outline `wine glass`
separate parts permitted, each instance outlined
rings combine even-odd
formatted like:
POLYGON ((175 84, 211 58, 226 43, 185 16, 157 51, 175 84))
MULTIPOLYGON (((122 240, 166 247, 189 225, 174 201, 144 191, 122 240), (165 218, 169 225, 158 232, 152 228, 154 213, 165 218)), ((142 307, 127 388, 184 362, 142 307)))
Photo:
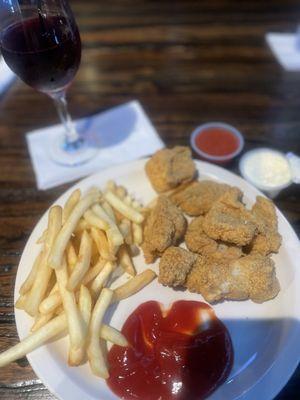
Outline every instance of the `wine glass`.
POLYGON ((72 166, 82 164, 92 158, 96 153, 96 149, 89 145, 85 139, 77 133, 67 108, 66 91, 70 85, 79 67, 81 56, 81 41, 77 25, 67 0, 0 0, 0 46, 3 57, 11 69, 26 83, 41 92, 45 93, 53 99, 66 134, 57 135, 49 147, 50 156, 56 163, 72 166))

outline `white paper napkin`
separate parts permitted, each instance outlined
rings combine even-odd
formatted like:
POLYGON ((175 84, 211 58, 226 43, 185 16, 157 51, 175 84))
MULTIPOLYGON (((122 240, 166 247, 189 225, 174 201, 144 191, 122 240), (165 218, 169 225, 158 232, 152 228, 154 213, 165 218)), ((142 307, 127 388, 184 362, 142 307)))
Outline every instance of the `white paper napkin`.
POLYGON ((148 155, 165 146, 138 101, 133 101, 123 105, 119 106, 105 112, 79 120, 76 123, 78 130, 88 137, 93 136, 94 142, 96 134, 96 140, 99 144, 99 151, 97 155, 87 163, 73 167, 58 165, 49 156, 49 148, 55 137, 63 131, 63 127, 60 125, 53 126, 28 133, 26 137, 30 155, 32 161, 37 183, 38 189, 48 189, 79 178, 113 165, 122 163, 148 155))
POLYGON ((0 95, 7 89, 10 84, 16 77, 16 76, 10 69, 5 62, 3 58, 0 54, 0 95))
POLYGON ((289 71, 296 71, 300 70, 300 34, 278 33, 268 33, 266 36, 266 40, 277 60, 285 70, 289 71))

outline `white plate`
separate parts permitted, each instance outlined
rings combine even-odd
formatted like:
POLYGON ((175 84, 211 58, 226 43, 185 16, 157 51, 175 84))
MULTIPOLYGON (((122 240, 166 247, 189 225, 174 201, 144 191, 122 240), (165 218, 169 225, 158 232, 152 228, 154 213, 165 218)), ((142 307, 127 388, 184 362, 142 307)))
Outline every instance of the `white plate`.
MULTIPOLYGON (((210 400, 253 399, 269 400, 273 398, 286 383, 299 362, 300 348, 299 332, 300 274, 299 262, 300 250, 298 238, 284 216, 278 210, 279 230, 283 237, 283 242, 279 253, 273 257, 276 263, 277 275, 281 285, 281 291, 275 299, 260 305, 250 301, 242 302, 226 302, 214 306, 216 314, 225 324, 230 332, 234 348, 234 364, 229 380, 210 396, 210 400)), ((104 381, 93 376, 87 365, 74 368, 67 367, 67 339, 63 338, 34 351, 27 357, 35 372, 52 393, 62 400, 109 400, 117 398, 110 390, 104 381)), ((79 188, 84 191, 92 186, 103 187, 107 179, 113 179, 127 187, 132 194, 145 203, 151 200, 155 195, 144 172, 144 159, 102 171, 83 180, 70 189, 54 203, 62 205, 72 190, 79 188)), ((111 325, 120 328, 131 312, 142 302, 153 299, 168 304, 178 299, 189 299, 202 300, 201 296, 187 292, 180 292, 161 286, 155 281, 139 293, 121 302, 108 317, 111 325)), ((219 167, 203 162, 196 161, 201 179, 209 178, 235 185, 243 190, 245 203, 251 205, 259 191, 237 176, 219 167)), ((15 289, 15 300, 18 295, 18 290, 39 250, 36 241, 46 227, 46 213, 34 229, 23 252, 17 274, 15 289)), ((28 334, 32 321, 24 312, 15 309, 16 322, 19 335, 21 339, 28 334)), ((143 257, 139 256, 136 263, 140 272, 144 267, 143 257)))

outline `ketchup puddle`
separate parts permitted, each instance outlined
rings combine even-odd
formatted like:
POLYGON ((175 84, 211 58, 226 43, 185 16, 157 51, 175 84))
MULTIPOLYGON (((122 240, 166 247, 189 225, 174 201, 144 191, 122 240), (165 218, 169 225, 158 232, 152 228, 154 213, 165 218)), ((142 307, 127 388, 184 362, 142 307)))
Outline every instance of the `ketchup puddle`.
POLYGON ((210 394, 226 380, 231 370, 233 361, 233 350, 229 332, 220 320, 216 317, 212 308, 205 303, 194 301, 181 301, 174 302, 169 310, 164 311, 156 300, 143 303, 129 316, 122 329, 122 333, 126 336, 130 346, 126 348, 114 345, 109 352, 108 357, 110 368, 110 378, 106 381, 112 391, 122 399, 149 400, 200 400, 205 398, 210 394))

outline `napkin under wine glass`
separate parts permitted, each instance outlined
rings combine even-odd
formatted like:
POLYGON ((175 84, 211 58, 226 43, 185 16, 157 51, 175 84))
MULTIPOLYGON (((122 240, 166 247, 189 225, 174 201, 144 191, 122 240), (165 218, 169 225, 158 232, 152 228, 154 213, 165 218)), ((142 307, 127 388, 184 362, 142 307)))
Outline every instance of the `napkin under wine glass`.
POLYGON ((151 154, 164 146, 154 127, 139 102, 133 101, 126 104, 113 108, 110 110, 76 121, 77 130, 85 135, 93 146, 99 147, 99 151, 97 155, 87 163, 80 165, 71 167, 57 164, 51 158, 48 145, 61 133, 63 127, 59 125, 49 127, 28 133, 26 137, 30 155, 33 165, 33 167, 39 189, 48 189, 80 178, 107 167, 143 157, 151 154))

